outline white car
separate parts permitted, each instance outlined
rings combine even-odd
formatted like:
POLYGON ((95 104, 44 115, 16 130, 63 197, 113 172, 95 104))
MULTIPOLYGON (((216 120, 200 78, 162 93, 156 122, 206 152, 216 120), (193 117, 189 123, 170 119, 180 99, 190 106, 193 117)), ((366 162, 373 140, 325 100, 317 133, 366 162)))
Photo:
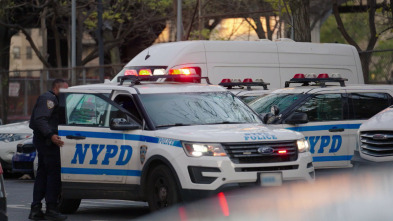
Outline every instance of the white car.
POLYGON ((267 95, 272 91, 267 88, 270 83, 265 82, 261 79, 257 79, 253 80, 252 78, 247 78, 242 81, 241 79, 222 79, 219 85, 224 87, 226 88, 243 101, 247 104, 256 99, 267 95))
POLYGON ((260 114, 268 114, 265 119, 270 125, 295 131, 302 132, 311 145, 310 152, 312 153, 315 169, 326 168, 343 168, 352 166, 351 161, 358 139, 357 132, 361 124, 373 116, 377 113, 393 104, 393 85, 345 85, 345 80, 336 76, 328 77, 328 74, 320 74, 319 76, 307 77, 302 74, 297 74, 290 82, 289 80, 286 88, 274 90, 268 95, 255 100, 248 104, 253 110, 260 114), (305 86, 292 86, 300 83, 305 86))
POLYGON ((32 136, 33 132, 29 127, 29 121, 24 122, 8 124, 0 126, 0 161, 5 171, 10 171, 12 168, 12 158, 16 151, 17 145, 20 141, 27 138, 32 136))
POLYGON ((359 136, 359 140, 352 162, 355 164, 362 165, 379 165, 377 164, 383 165, 382 162, 386 162, 391 163, 393 160, 393 105, 377 114, 361 125, 358 132, 359 136))
POLYGON ((256 114, 238 98, 220 86, 203 84, 164 82, 141 82, 138 77, 126 76, 120 82, 71 87, 60 92, 60 116, 59 135, 65 143, 61 150, 62 201, 59 208, 64 212, 75 212, 82 198, 99 198, 147 201, 152 211, 172 205, 180 201, 208 195, 231 188, 260 185, 265 186, 280 185, 288 181, 303 181, 312 182, 314 178, 314 169, 308 143, 301 133, 283 129, 274 129, 264 125, 256 114))

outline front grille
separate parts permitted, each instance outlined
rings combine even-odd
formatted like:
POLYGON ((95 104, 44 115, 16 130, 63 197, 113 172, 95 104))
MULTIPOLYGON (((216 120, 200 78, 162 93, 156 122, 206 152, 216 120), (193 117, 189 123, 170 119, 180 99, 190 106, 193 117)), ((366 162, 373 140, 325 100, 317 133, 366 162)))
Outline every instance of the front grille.
POLYGON ((33 169, 33 162, 14 162, 13 166, 15 170, 16 169, 33 169))
POLYGON ((365 154, 377 157, 392 156, 393 156, 393 132, 385 131, 371 131, 367 132, 362 132, 360 135, 361 146, 360 147, 361 152, 365 154))
POLYGON ((286 142, 277 142, 255 143, 226 143, 222 144, 226 152, 233 163, 240 164, 267 163, 286 162, 296 161, 298 157, 298 152, 297 148, 296 141, 288 141, 286 142), (262 147, 271 147, 273 150, 273 152, 269 154, 263 154, 258 152, 258 149, 262 147), (285 151, 287 152, 284 154, 279 154, 279 151, 285 151))

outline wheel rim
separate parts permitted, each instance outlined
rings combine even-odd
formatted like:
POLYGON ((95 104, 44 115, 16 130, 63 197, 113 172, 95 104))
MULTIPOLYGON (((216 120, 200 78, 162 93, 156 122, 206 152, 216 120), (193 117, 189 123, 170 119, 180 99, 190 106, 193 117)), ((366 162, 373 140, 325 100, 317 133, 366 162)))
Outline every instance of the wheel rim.
POLYGON ((155 185, 154 194, 155 202, 158 208, 168 207, 169 203, 168 190, 168 186, 166 180, 162 177, 160 177, 156 180, 155 185))

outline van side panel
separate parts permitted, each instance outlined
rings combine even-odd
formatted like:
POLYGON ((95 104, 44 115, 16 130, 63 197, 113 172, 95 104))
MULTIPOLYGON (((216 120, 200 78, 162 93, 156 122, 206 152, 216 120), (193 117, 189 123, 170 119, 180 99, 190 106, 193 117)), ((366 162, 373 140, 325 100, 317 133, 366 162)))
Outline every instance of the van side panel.
POLYGON ((218 84, 223 78, 236 79, 240 79, 242 80, 246 78, 261 79, 274 85, 278 85, 280 81, 278 60, 276 44, 272 42, 224 42, 213 41, 209 42, 205 42, 207 66, 207 75, 212 83, 218 84))
POLYGON ((283 79, 290 79, 297 73, 314 73, 318 74, 322 73, 326 73, 330 74, 335 73, 339 73, 343 77, 348 79, 348 83, 355 84, 359 84, 359 75, 363 76, 361 72, 359 74, 357 67, 356 59, 358 59, 358 55, 353 55, 353 47, 351 46, 339 44, 322 44, 283 42, 277 42, 278 49, 278 53, 280 64, 280 74, 283 79))

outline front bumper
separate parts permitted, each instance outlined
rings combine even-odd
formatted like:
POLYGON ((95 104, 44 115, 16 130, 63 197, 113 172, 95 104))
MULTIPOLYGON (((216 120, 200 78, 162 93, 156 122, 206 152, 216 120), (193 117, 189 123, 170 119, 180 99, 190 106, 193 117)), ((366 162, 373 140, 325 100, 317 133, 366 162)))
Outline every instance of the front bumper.
POLYGON ((12 172, 15 173, 33 173, 33 163, 36 155, 35 152, 33 153, 26 154, 22 153, 17 153, 13 156, 12 163, 12 172))
POLYGON ((258 174, 265 172, 282 172, 283 183, 290 181, 301 181, 314 182, 314 167, 313 167, 311 154, 308 152, 306 153, 300 153, 296 161, 273 163, 236 164, 235 164, 227 157, 208 157, 194 158, 188 157, 181 160, 175 160, 179 165, 173 165, 179 175, 182 174, 179 178, 183 190, 187 192, 193 190, 204 190, 216 192, 222 189, 248 185, 258 185, 258 174), (206 177, 215 178, 212 182, 202 183, 195 182, 190 174, 189 167, 212 168, 216 168, 220 171, 204 172, 206 171, 201 172, 201 177, 206 177))
POLYGON ((390 161, 387 161, 386 157, 385 160, 381 159, 378 160, 380 161, 375 161, 379 158, 382 158, 380 157, 374 157, 364 154, 357 150, 356 151, 355 149, 354 154, 351 160, 351 164, 355 166, 353 167, 363 166, 361 167, 368 166, 374 167, 376 166, 380 167, 379 166, 383 167, 388 166, 393 166, 393 159, 390 159, 390 161))

